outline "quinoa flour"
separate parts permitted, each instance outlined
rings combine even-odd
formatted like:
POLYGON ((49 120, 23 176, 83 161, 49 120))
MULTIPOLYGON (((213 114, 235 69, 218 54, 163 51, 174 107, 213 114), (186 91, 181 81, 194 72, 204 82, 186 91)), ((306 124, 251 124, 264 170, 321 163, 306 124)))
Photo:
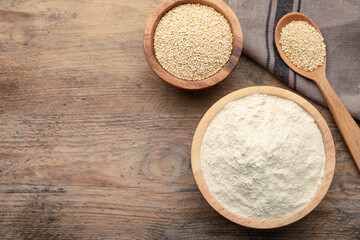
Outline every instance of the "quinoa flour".
POLYGON ((203 137, 200 155, 201 167, 206 185, 211 193, 224 208, 242 217, 265 220, 272 219, 288 215, 304 207, 314 195, 318 188, 324 175, 325 159, 325 151, 322 136, 313 117, 293 101, 273 96, 261 94, 253 94, 229 103, 216 115, 209 125, 203 137))

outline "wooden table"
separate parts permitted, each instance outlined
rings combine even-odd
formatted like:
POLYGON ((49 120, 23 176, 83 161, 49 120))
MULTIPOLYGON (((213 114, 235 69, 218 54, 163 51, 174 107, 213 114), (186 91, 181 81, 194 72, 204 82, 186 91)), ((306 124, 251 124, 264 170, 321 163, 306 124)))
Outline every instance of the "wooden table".
POLYGON ((190 163, 190 149, 193 133, 201 117, 212 104, 224 95, 241 88, 257 85, 269 85, 288 88, 265 70, 243 55, 239 64, 229 78, 212 88, 200 91, 186 91, 175 88, 159 79, 149 67, 144 57, 142 46, 142 34, 148 15, 162 0, 113 0, 95 1, 45 0, 17 1, 0 0, 0 226, 0 239, 223 239, 254 239, 258 238, 275 239, 303 238, 332 239, 360 239, 360 175, 328 110, 315 104, 330 126, 335 142, 337 154, 337 164, 333 183, 326 197, 314 211, 303 219, 289 226, 273 230, 258 230, 241 227, 223 218, 208 205, 200 193, 193 179, 190 163))

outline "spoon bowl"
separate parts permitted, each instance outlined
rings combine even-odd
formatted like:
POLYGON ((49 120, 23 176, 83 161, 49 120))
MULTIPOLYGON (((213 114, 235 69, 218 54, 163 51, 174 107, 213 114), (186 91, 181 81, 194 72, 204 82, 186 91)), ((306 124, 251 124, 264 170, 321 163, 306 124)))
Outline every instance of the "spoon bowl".
POLYGON ((280 35, 282 28, 286 26, 288 24, 293 21, 306 21, 312 26, 322 35, 320 30, 312 20, 305 15, 301 13, 296 12, 292 12, 282 17, 279 21, 276 27, 275 32, 275 43, 278 51, 281 57, 286 64, 293 70, 299 74, 312 80, 316 82, 319 78, 319 75, 325 74, 326 66, 326 57, 325 57, 323 65, 312 71, 305 71, 299 68, 290 61, 290 60, 283 51, 281 47, 280 40, 280 35))
POLYGON ((305 71, 294 65, 282 50, 280 42, 280 34, 283 27, 293 21, 306 21, 312 26, 321 34, 320 30, 310 18, 303 14, 297 12, 293 12, 283 16, 278 23, 275 30, 275 44, 282 59, 293 71, 315 82, 321 91, 324 97, 341 133, 360 171, 360 129, 331 86, 326 76, 326 56, 323 65, 312 71, 305 71))

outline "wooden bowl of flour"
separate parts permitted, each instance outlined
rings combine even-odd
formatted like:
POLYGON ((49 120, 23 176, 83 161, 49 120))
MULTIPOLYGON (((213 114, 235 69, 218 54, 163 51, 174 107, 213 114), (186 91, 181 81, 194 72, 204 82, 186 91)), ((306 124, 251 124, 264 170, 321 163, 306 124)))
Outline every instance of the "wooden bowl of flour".
POLYGON ((220 82, 226 78, 233 70, 237 64, 242 51, 243 43, 243 36, 242 29, 237 17, 228 5, 221 0, 165 0, 154 10, 149 18, 144 31, 143 40, 143 44, 145 56, 150 66, 157 75, 165 81, 174 86, 184 89, 194 90, 207 88, 220 82), (187 4, 189 3, 197 3, 211 7, 224 16, 230 26, 233 38, 232 45, 232 51, 229 59, 220 71, 209 77, 202 80, 194 80, 194 81, 182 79, 171 74, 163 68, 156 57, 154 47, 154 35, 158 24, 161 19, 167 12, 176 7, 183 4, 187 4))
MULTIPOLYGON (((312 211, 320 202, 324 197, 329 188, 334 174, 335 164, 335 149, 332 136, 326 122, 319 112, 308 101, 296 94, 286 90, 279 88, 264 86, 259 87, 252 87, 239 90, 229 94, 218 101, 208 110, 201 120, 194 135, 191 154, 191 161, 193 173, 197 184, 202 194, 208 203, 219 213, 226 218, 236 223, 247 227, 263 229, 276 228, 290 224, 302 218, 312 211), (255 218, 244 217, 234 213, 225 208, 214 196, 209 189, 205 181, 202 169, 200 156, 204 135, 207 129, 214 118, 227 104, 236 100, 252 95, 253 94, 264 94, 290 100, 294 102, 313 117, 322 137, 322 141, 325 153, 324 174, 320 181, 318 188, 314 188, 315 193, 305 205, 305 206, 292 213, 276 218, 264 220, 255 218)), ((319 137, 318 141, 321 141, 319 137)))

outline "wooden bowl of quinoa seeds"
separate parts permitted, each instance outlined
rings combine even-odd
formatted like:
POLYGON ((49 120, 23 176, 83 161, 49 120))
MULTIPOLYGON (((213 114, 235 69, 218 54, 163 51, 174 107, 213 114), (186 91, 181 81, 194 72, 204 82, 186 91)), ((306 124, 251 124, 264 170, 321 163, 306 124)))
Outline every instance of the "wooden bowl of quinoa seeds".
POLYGON ((160 78, 173 85, 185 89, 202 89, 212 86, 225 79, 235 67, 239 60, 241 54, 243 43, 243 38, 241 26, 236 16, 230 8, 221 0, 166 0, 158 6, 150 16, 145 29, 143 42, 145 55, 148 62, 151 67, 160 78))
POLYGON ((335 167, 335 149, 331 133, 325 121, 319 112, 307 101, 298 95, 286 90, 273 87, 264 86, 262 87, 252 87, 239 90, 227 95, 214 104, 206 113, 201 120, 196 130, 192 144, 191 161, 194 177, 199 188, 204 197, 213 208, 222 215, 235 223, 252 228, 274 228, 284 226, 300 219, 313 210, 319 203, 325 195, 331 183, 335 167))

